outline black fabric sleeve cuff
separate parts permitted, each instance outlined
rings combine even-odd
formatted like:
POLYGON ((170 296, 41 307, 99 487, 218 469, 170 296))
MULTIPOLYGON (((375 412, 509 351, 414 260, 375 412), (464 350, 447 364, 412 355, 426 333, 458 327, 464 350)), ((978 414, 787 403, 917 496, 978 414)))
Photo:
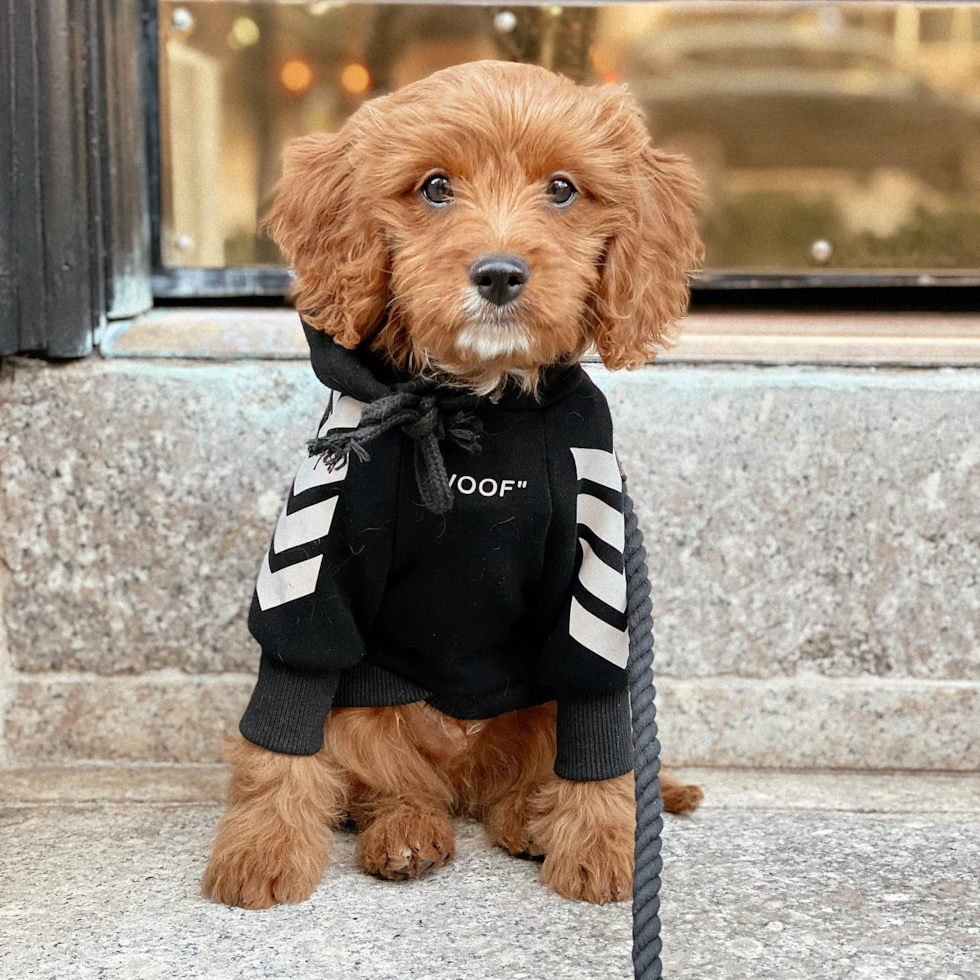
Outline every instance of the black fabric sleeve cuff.
POLYGON ((621 776, 633 769, 632 730, 628 690, 624 690, 610 694, 594 696, 559 696, 557 703, 557 753, 554 770, 559 777, 576 781, 597 781, 621 776))
POLYGON ((240 722, 239 730, 246 739, 269 750, 283 754, 312 755, 322 749, 324 724, 330 711, 339 680, 339 673, 320 673, 289 666, 267 653, 263 653, 260 662, 258 679, 249 704, 240 722))
POLYGON ((340 676, 340 681, 334 699, 334 707, 386 707, 402 705, 426 699, 429 695, 428 691, 386 670, 366 661, 362 661, 355 666, 344 670, 340 676))

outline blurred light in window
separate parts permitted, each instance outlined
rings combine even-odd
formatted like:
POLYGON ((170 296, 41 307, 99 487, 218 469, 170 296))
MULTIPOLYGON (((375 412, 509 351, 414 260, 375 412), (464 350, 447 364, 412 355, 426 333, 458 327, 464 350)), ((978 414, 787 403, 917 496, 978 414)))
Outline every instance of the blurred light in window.
POLYGON ((297 94, 302 94, 309 90, 314 80, 314 72, 309 63, 301 59, 290 59, 282 65, 279 74, 279 78, 282 85, 287 91, 297 94))
POLYGON ((338 0, 321 0, 321 2, 313 3, 308 9, 311 16, 318 17, 323 16, 332 9, 340 5, 338 0))
POLYGON ((342 70, 340 78, 341 85, 346 92, 353 94, 362 94, 370 88, 371 77, 367 68, 362 63, 347 63, 342 70))
POLYGON ((171 24, 174 30, 181 33, 192 31, 195 25, 195 20, 190 11, 183 7, 178 7, 173 10, 171 18, 171 24))
POLYGON ((260 37, 260 30, 256 22, 248 17, 237 17, 233 23, 230 33, 230 41, 233 46, 247 47, 256 44, 260 37))
POLYGON ((510 33, 514 31, 518 25, 518 21, 516 15, 511 10, 504 10, 497 13, 494 17, 494 26, 496 30, 502 33, 510 33))

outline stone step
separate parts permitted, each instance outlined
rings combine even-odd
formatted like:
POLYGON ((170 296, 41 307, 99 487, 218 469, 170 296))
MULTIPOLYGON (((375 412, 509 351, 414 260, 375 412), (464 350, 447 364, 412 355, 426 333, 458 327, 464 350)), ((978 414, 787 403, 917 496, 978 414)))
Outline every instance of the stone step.
MULTIPOLYGON (((980 372, 969 369, 890 370, 671 364, 615 375, 590 367, 614 409, 619 450, 647 537, 653 583, 665 746, 668 757, 689 764, 801 765, 970 769, 980 766, 974 732, 980 729, 980 372)), ((6 688, 6 752, 12 758, 212 759, 245 700, 258 655, 244 628, 252 583, 288 486, 324 404, 324 391, 303 362, 246 358, 234 362, 97 358, 56 367, 12 358, 0 380, 0 676, 6 688)))
MULTIPOLYGON (((677 818, 678 823, 691 822, 708 810, 800 810, 892 814, 913 813, 952 814, 980 813, 980 781, 968 773, 881 771, 800 770, 709 767, 681 767, 672 770, 680 780, 701 786, 706 795, 696 814, 677 818)), ((0 806, 149 805, 220 804, 226 801, 230 768, 223 763, 197 764, 84 762, 69 764, 34 764, 27 766, 0 766, 0 806)))
MULTIPOLYGON (((664 759, 667 765, 980 771, 980 691, 971 682, 813 678, 743 679, 731 677, 681 678, 663 677, 658 684, 658 715, 664 759)), ((96 760, 185 763, 212 762, 220 758, 225 736, 235 733, 253 683, 251 675, 221 675, 192 678, 171 671, 130 678, 24 676, 15 681, 6 714, 8 761, 57 763, 96 760)))

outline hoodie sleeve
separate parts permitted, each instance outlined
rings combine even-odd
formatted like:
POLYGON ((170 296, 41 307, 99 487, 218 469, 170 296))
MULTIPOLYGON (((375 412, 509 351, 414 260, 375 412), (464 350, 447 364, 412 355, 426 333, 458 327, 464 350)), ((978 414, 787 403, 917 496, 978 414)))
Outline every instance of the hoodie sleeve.
POLYGON ((624 556, 623 482, 613 449, 611 420, 605 398, 588 378, 580 390, 553 408, 547 421, 548 451, 552 485, 553 513, 546 553, 546 581, 553 583, 546 604, 559 610, 538 662, 538 678, 555 691, 558 709, 556 773, 563 778, 585 781, 612 778, 632 770, 632 736, 627 674, 628 642, 624 556))
MULTIPOLYGON (((314 457, 306 458, 297 472, 260 569, 249 614, 249 630, 262 648, 257 684, 239 727, 244 738, 279 753, 309 755, 322 747, 323 728, 338 685, 340 672, 359 663, 364 657, 363 637, 378 608, 389 568, 392 549, 400 447, 396 433, 389 433, 372 444, 370 462, 353 458, 331 469, 314 457)), ((336 429, 357 427, 364 405, 353 397, 333 395, 317 435, 336 429)))

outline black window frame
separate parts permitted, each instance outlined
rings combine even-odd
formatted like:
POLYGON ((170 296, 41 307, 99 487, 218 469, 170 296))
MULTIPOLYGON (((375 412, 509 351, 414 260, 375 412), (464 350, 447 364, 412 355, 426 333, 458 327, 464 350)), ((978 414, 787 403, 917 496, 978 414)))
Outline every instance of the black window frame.
POLYGON ((54 359, 81 357, 93 351, 108 320, 134 316, 152 306, 149 215, 142 85, 138 62, 141 49, 138 6, 131 0, 0 0, 0 151, 0 355, 33 351, 54 359))

